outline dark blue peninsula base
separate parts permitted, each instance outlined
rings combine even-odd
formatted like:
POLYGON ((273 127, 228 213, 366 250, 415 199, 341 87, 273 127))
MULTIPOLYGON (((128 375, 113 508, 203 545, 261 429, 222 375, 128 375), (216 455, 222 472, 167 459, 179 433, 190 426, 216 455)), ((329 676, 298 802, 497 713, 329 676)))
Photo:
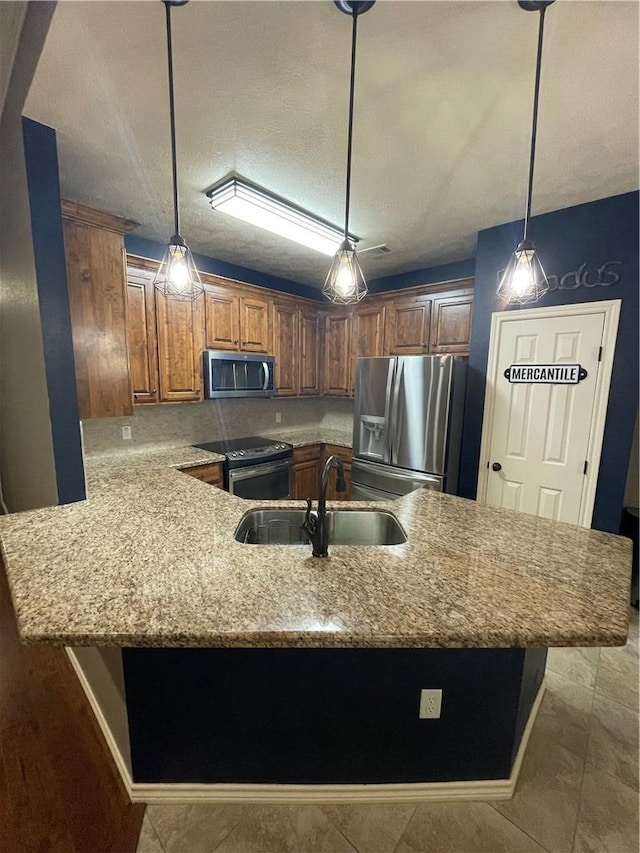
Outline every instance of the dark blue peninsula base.
POLYGON ((442 782, 508 779, 544 674, 547 649, 177 649, 125 648, 122 652, 133 783, 223 783, 336 784, 442 782), (420 690, 434 687, 443 690, 441 719, 419 719, 420 690))

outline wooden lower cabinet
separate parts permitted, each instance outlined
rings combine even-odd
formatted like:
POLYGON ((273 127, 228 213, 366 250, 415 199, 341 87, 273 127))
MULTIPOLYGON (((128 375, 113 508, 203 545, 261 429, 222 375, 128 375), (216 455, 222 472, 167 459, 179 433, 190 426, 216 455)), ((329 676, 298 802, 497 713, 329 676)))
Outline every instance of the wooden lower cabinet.
POLYGON ((299 448, 294 448, 292 474, 292 498, 298 500, 312 499, 315 503, 319 495, 320 481, 322 470, 322 445, 312 445, 299 448))
POLYGON ((326 500, 333 500, 337 501, 346 500, 350 500, 351 490, 352 456, 352 451, 344 447, 326 444, 324 447, 322 466, 330 456, 335 455, 339 456, 343 463, 344 472, 346 484, 346 491, 339 493, 336 489, 337 471, 335 467, 332 467, 328 481, 326 500))
POLYGON ((297 500, 303 500, 310 499, 316 502, 319 494, 319 486, 321 474, 321 467, 320 460, 314 460, 305 462, 294 464, 292 471, 292 497, 297 500))
POLYGON ((222 463, 210 463, 204 465, 194 466, 180 469, 182 472, 201 481, 219 488, 223 487, 222 463))

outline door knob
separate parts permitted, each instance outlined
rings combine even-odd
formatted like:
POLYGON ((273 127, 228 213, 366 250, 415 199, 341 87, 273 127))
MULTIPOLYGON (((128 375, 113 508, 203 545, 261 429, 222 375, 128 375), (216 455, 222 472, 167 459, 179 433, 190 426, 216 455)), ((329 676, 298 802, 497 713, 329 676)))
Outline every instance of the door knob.
POLYGON ((491 467, 492 467, 492 470, 496 472, 500 471, 502 468, 501 464, 498 462, 494 462, 491 467))

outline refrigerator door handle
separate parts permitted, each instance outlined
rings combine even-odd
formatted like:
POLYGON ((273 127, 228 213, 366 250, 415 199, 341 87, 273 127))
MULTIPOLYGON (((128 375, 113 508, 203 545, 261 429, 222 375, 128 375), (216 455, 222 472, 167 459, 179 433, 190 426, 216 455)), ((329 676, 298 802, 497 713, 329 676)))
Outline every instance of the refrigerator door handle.
POLYGON ((387 464, 391 462, 392 445, 393 439, 392 434, 393 426, 393 418, 391 409, 393 384, 397 366, 397 359, 391 358, 388 364, 387 378, 385 394, 385 421, 386 443, 386 458, 382 461, 387 464))
POLYGON ((397 361, 391 401, 391 427, 389 431, 390 435, 390 449, 389 460, 391 464, 396 464, 398 455, 397 448, 397 444, 399 431, 398 426, 398 422, 400 403, 400 392, 402 384, 404 363, 402 358, 398 358, 397 361))

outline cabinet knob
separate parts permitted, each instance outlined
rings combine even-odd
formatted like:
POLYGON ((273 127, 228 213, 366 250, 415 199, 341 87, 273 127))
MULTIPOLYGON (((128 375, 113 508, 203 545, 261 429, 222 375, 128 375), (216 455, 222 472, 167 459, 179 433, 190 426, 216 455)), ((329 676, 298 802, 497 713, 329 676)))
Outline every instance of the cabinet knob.
POLYGON ((238 339, 234 339, 233 342, 234 344, 238 344, 239 342, 239 340, 238 339))
POLYGON ((153 395, 154 395, 158 392, 157 391, 154 387, 154 389, 152 389, 150 393, 153 395))

